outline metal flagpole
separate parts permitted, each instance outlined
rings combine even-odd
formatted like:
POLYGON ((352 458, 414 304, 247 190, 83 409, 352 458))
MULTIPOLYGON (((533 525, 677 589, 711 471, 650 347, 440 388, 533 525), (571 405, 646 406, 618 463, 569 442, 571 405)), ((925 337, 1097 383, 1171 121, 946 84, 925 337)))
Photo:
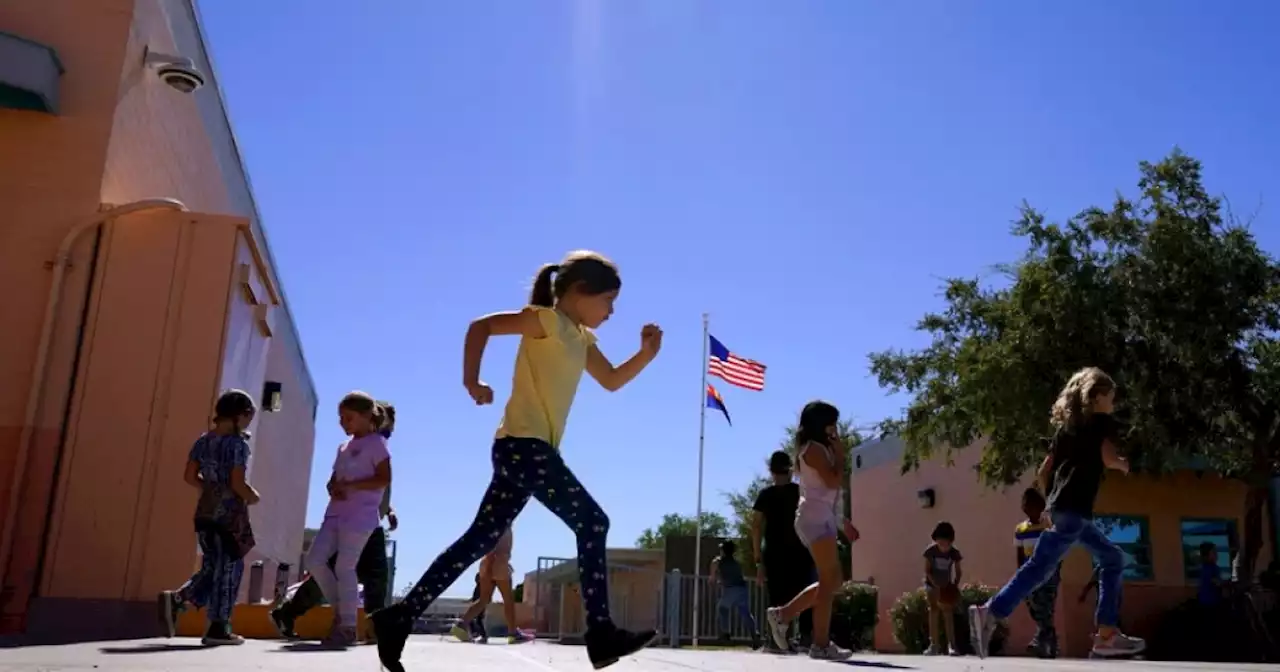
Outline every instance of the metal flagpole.
POLYGON ((696 529, 695 540, 695 554, 693 608, 692 645, 697 648, 699 636, 701 580, 700 576, 702 531, 701 521, 705 434, 705 419, 707 403, 707 385, 709 334, 709 313, 702 314, 703 326, 700 401, 700 423, 698 456, 697 501, 695 520, 696 529))

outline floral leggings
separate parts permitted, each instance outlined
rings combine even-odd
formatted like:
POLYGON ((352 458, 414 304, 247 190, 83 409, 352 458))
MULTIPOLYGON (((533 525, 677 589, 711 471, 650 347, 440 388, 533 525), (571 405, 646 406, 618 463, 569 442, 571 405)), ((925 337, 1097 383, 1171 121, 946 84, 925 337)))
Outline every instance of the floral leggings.
POLYGON ((469 567, 495 547, 499 540, 533 496, 572 529, 577 539, 579 575, 589 627, 610 625, 605 549, 609 522, 607 516, 566 465, 556 449, 540 439, 505 437, 495 440, 492 449, 493 476, 474 520, 468 530, 433 562, 403 601, 409 608, 405 618, 416 618, 469 567))
POLYGON ((207 607, 207 619, 212 623, 229 623, 233 607, 236 601, 243 574, 244 562, 235 550, 234 542, 225 531, 214 528, 201 526, 196 530, 202 557, 201 566, 191 578, 179 589, 178 594, 181 599, 197 607, 207 607))

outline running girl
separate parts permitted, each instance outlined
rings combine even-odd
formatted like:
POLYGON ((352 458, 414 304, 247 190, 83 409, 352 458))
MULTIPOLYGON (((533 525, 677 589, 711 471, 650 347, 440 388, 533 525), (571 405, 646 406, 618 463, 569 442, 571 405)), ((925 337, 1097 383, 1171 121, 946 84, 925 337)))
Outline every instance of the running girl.
POLYGON ((980 658, 987 655, 989 642, 999 620, 1008 619, 1018 604, 1051 578, 1067 551, 1077 543, 1088 549, 1099 566, 1099 596, 1096 616, 1097 628, 1092 651, 1098 657, 1133 656, 1146 648, 1144 640, 1122 634, 1117 627, 1123 560, 1122 552, 1093 524, 1093 507, 1104 471, 1109 468, 1128 474, 1128 461, 1117 454, 1118 432, 1112 414, 1116 385, 1102 369, 1090 367, 1074 373, 1052 407, 1051 420, 1055 430, 1050 452, 1037 472, 1042 488, 1049 493, 1048 504, 1052 526, 1042 531, 1030 558, 1018 568, 1014 576, 986 605, 969 607, 969 618, 974 647, 980 658))
POLYGON ((547 264, 537 274, 528 307, 518 312, 495 313, 473 321, 465 340, 462 383, 477 405, 493 403, 493 390, 479 379, 481 358, 491 335, 520 335, 511 394, 490 453, 494 474, 470 528, 434 561, 404 600, 373 615, 381 662, 392 672, 404 670, 399 660, 414 620, 469 566, 493 549, 532 495, 558 516, 576 534, 582 597, 587 615, 586 647, 595 669, 606 667, 646 646, 656 634, 651 630, 633 633, 616 627, 610 618, 605 550, 609 519, 566 465, 558 450, 575 393, 583 370, 612 392, 626 385, 650 363, 660 350, 663 332, 654 324, 642 327, 640 352, 615 368, 597 347, 593 331, 610 317, 622 283, 615 264, 593 252, 573 252, 559 264, 547 264))
POLYGON ((208 628, 201 642, 207 646, 244 644, 244 639, 231 631, 231 613, 238 594, 243 571, 243 558, 254 545, 247 506, 258 503, 260 495, 245 479, 250 450, 246 438, 246 430, 256 414, 255 404, 247 393, 234 389, 223 393, 216 402, 212 429, 197 439, 190 452, 183 479, 200 492, 194 519, 194 525, 202 556, 200 569, 178 591, 163 591, 158 598, 161 619, 169 638, 175 635, 178 615, 189 605, 196 608, 207 607, 208 628))
MULTIPOLYGON (((780 650, 788 647, 786 639, 790 622, 806 609, 813 609, 813 636, 809 654, 811 658, 823 660, 845 660, 852 656, 851 651, 840 648, 830 641, 829 630, 834 593, 839 588, 842 578, 837 546, 841 484, 844 477, 845 451, 838 434, 839 410, 827 402, 815 401, 806 405, 801 413, 797 435, 801 497, 796 513, 795 528, 799 537, 809 550, 818 569, 818 581, 808 586, 785 606, 767 609, 767 616, 773 641, 780 650)), ((851 542, 857 540, 858 532, 845 520, 844 530, 851 542)))
POLYGON ((344 397, 338 407, 340 424, 350 439, 338 449, 328 487, 331 498, 320 528, 307 555, 306 566, 315 568, 312 574, 323 593, 335 607, 334 625, 324 644, 344 647, 355 644, 359 590, 356 566, 370 536, 380 525, 380 512, 385 490, 391 485, 392 474, 387 439, 380 431, 386 421, 386 410, 370 396, 362 392, 352 392, 344 397), (331 568, 327 561, 336 554, 335 564, 331 568))

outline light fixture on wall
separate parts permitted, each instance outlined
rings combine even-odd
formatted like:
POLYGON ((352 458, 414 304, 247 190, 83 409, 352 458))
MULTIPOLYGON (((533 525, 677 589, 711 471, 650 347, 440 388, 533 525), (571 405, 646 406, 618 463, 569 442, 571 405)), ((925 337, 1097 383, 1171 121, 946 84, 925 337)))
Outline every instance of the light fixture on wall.
POLYGON ((932 487, 917 491, 917 498, 922 508, 932 508, 935 506, 936 498, 935 491, 932 487))
POLYGON ((261 403, 264 411, 271 412, 277 412, 281 410, 282 406, 282 383, 274 381, 266 381, 264 384, 261 403))

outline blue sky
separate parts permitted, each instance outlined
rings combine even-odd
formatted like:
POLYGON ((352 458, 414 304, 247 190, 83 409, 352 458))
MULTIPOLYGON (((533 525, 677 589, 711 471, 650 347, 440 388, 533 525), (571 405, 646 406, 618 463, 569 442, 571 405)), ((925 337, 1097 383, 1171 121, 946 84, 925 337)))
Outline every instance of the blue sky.
MULTIPOLYGON (((394 450, 396 507, 401 511, 399 588, 465 529, 489 477, 488 447, 509 387, 515 341, 493 341, 483 367, 500 403, 477 409, 460 384, 462 336, 472 317, 523 305, 535 268, 576 248, 597 249, 619 262, 625 283, 615 317, 599 331, 601 349, 618 363, 634 352, 642 323, 659 322, 667 333, 661 357, 629 387, 611 395, 584 378, 563 448, 566 459, 612 517, 611 546, 626 546, 665 513, 694 511, 703 311, 711 312, 712 332, 731 349, 770 366, 762 394, 719 385, 736 425, 708 414, 705 502, 723 511, 721 492, 747 484, 806 400, 828 397, 858 422, 877 420, 901 407, 868 376, 866 353, 923 343, 910 327, 937 304, 941 277, 982 274, 1023 249, 1006 231, 1022 198, 1060 219, 1134 187, 1137 160, 1161 158, 1176 145, 1205 162, 1210 188, 1228 195, 1238 213, 1261 212, 1255 228, 1268 250, 1280 249, 1273 204, 1280 199, 1280 84, 1272 71, 1280 59, 1280 3, 1259 1, 1081 3, 658 0, 630 3, 595 0, 376 2, 218 0, 202 4, 216 64, 321 398, 308 521, 319 523, 331 454, 342 438, 333 408, 343 393, 359 387, 395 402, 401 412, 394 450)), ((573 536, 539 505, 532 503, 516 524, 516 569, 533 570, 538 556, 570 556, 573 536)), ((451 592, 470 592, 471 572, 451 592)))

